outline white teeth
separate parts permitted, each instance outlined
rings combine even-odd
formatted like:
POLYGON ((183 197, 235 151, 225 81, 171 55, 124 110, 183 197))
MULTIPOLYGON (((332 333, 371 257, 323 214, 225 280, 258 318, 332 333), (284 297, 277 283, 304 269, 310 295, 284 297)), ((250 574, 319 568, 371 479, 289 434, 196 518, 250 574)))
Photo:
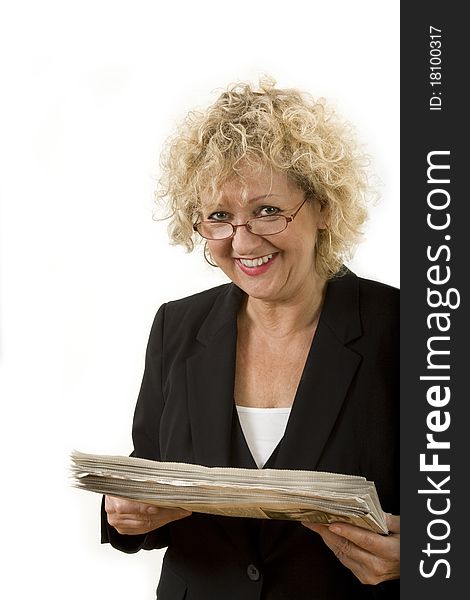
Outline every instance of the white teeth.
POLYGON ((263 265, 261 264, 266 264, 272 257, 274 255, 270 254, 263 257, 252 259, 240 259, 240 261, 244 266, 252 268, 255 267, 263 265))

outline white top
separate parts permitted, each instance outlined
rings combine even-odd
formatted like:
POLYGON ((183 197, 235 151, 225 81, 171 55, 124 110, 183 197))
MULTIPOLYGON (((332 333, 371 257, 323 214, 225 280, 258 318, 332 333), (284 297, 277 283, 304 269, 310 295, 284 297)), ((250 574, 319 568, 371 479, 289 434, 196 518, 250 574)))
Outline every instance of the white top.
POLYGON ((242 430, 248 446, 258 468, 262 468, 269 458, 283 436, 285 431, 291 410, 291 408, 257 408, 240 406, 236 405, 237 411, 242 430))

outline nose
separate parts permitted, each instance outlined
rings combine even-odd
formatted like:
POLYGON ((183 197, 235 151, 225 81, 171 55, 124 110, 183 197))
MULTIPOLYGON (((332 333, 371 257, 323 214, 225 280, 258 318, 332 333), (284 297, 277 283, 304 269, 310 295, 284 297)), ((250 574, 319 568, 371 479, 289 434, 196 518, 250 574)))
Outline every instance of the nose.
POLYGON ((234 236, 232 238, 232 247, 236 253, 242 256, 248 256, 254 252, 261 246, 263 239, 261 236, 251 233, 246 225, 236 227, 234 236))

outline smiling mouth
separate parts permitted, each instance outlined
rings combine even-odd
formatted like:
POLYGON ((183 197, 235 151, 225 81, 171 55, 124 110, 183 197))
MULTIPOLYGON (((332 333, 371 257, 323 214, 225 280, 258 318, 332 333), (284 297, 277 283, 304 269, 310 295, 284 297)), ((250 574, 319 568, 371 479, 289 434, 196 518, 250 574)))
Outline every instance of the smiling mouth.
POLYGON ((244 266, 249 268, 253 268, 261 266, 267 263, 272 259, 274 255, 273 254, 270 254, 252 259, 248 259, 238 258, 237 260, 244 266))

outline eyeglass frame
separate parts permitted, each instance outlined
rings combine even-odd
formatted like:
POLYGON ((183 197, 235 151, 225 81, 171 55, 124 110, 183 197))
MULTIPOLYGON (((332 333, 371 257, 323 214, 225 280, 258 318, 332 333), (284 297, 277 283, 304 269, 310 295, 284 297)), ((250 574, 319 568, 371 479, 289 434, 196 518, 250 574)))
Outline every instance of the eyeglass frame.
POLYGON ((235 225, 228 221, 199 221, 193 225, 193 230, 199 234, 202 237, 211 241, 222 241, 233 238, 235 236, 237 228, 242 227, 247 227, 248 231, 254 235, 260 235, 261 237, 265 237, 281 233, 287 229, 288 225, 292 222, 308 199, 307 196, 295 211, 290 216, 280 215, 269 215, 254 217, 241 224, 235 225), (250 229, 249 222, 261 219, 272 218, 273 216, 284 218, 286 222, 285 227, 276 233, 264 234, 256 234, 250 229), (208 238, 202 235, 197 228, 201 223, 217 223, 229 225, 232 227, 232 231, 231 235, 221 238, 208 238))

